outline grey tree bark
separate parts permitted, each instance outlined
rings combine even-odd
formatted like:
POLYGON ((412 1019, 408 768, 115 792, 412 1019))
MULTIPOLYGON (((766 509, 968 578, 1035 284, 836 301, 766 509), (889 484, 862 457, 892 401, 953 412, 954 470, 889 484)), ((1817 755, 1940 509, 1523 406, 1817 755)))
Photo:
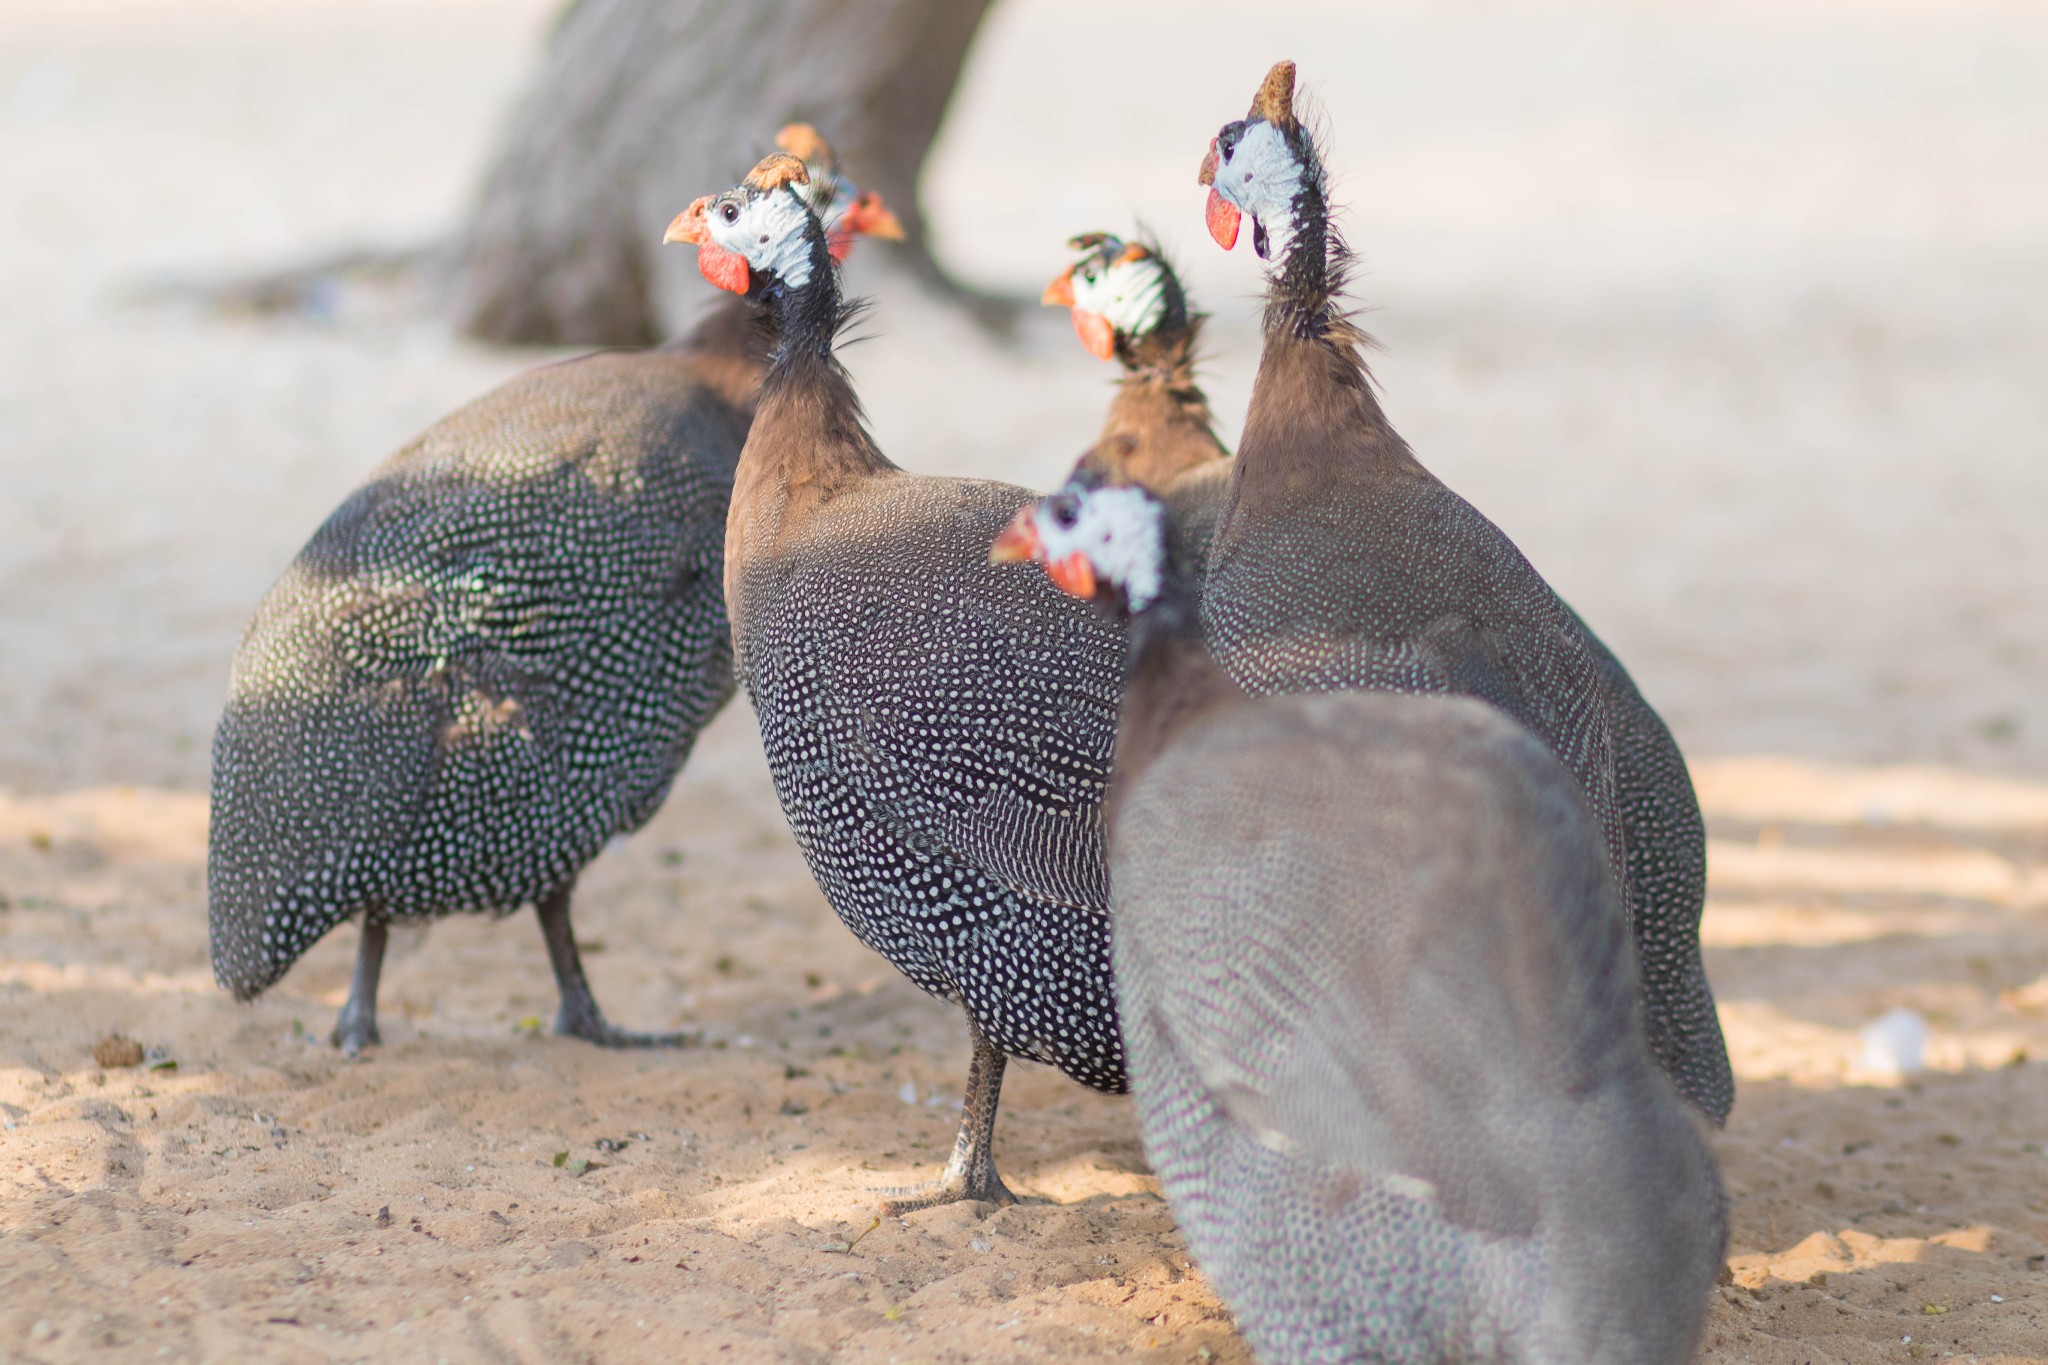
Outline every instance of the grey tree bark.
POLYGON ((599 345, 647 345, 677 325, 695 293, 693 253, 658 248, 665 223, 694 197, 737 182, 787 121, 810 121, 833 143, 845 172, 864 188, 880 190, 903 224, 905 262, 930 282, 951 284, 931 254, 916 181, 989 0, 571 0, 550 39, 543 59, 504 129, 460 248, 453 285, 458 322, 471 335, 497 342, 599 345))

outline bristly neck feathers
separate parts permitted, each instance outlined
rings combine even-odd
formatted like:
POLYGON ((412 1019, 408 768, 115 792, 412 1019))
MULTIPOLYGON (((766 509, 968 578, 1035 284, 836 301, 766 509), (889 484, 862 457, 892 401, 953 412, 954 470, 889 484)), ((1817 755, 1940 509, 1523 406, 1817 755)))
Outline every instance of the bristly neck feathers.
POLYGON ((1293 202, 1293 221, 1278 264, 1270 269, 1263 321, 1264 348, 1240 443, 1238 500, 1284 489, 1294 493, 1347 475, 1419 467, 1381 408, 1361 352, 1371 341, 1351 320, 1342 300, 1353 258, 1330 222, 1324 166, 1309 134, 1297 124, 1285 131, 1303 166, 1301 186, 1293 202))
POLYGON ((754 484, 765 475, 789 497, 810 489, 823 493, 865 476, 895 469, 871 440, 852 382, 834 353, 838 334, 866 305, 841 301, 836 262, 832 259, 823 230, 813 217, 804 226, 810 265, 808 281, 794 289, 768 273, 758 276, 748 297, 765 311, 775 343, 761 386, 756 418, 741 462, 756 465, 754 484))
MULTIPOLYGON (((1200 623, 1199 600, 1191 555, 1173 517, 1163 517, 1165 543, 1160 588, 1155 598, 1129 618, 1125 688, 1119 716, 1113 771, 1105 807, 1106 828, 1113 840, 1124 800, 1150 766, 1184 728, 1216 708, 1245 701, 1245 693, 1216 662, 1205 641, 1200 623)), ((1126 610, 1120 593, 1115 607, 1126 610)))
POLYGON ((1116 480, 1136 483, 1158 493, 1187 471, 1229 455, 1216 433, 1207 400, 1194 375, 1197 342, 1203 318, 1198 315, 1179 319, 1176 325, 1163 325, 1135 339, 1118 335, 1116 355, 1126 369, 1088 462, 1116 480))

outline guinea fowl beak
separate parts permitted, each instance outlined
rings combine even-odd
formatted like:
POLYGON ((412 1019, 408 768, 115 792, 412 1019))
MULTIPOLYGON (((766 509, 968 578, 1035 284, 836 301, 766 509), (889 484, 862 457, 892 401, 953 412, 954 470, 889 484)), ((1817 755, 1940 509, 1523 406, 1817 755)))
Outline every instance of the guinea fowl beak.
POLYGON ((900 221, 886 205, 878 191, 864 191, 849 210, 852 230, 892 241, 903 241, 906 235, 900 221))
POLYGON ((1207 187, 1213 187, 1215 175, 1218 166, 1220 153, 1219 146, 1219 139, 1213 138, 1201 164, 1198 174, 1198 184, 1207 187))
POLYGON ((1036 527, 1033 507, 1028 504, 1019 510, 993 543, 989 552, 989 563, 994 564, 1029 563, 1040 556, 1042 546, 1036 527))
POLYGON ((1219 192, 1211 187, 1205 209, 1205 222, 1212 239, 1226 251, 1232 249, 1238 237, 1241 224, 1241 213, 1239 209, 1221 196, 1219 192))
POLYGON ((835 260, 843 262, 850 253, 855 235, 864 234, 896 241, 904 240, 905 234, 900 222, 886 206, 878 192, 865 191, 848 207, 828 233, 828 249, 835 260))
POLYGON ((1074 308, 1071 315, 1075 330, 1087 350, 1099 360, 1111 360, 1115 351, 1115 331, 1109 320, 1101 313, 1074 308))
POLYGON ((704 240, 705 217, 711 196, 701 196, 669 223, 663 238, 663 244, 701 244, 704 240))
POLYGON ((1072 281, 1072 272, 1071 268, 1047 284, 1041 296, 1041 305, 1046 306, 1060 306, 1072 308, 1076 302, 1072 281))

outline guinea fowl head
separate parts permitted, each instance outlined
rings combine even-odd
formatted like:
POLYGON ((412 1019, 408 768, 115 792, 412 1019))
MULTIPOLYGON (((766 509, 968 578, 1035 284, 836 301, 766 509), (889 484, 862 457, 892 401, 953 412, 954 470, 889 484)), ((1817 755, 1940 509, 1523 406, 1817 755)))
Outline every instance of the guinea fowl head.
POLYGON ((1056 492, 1019 510, 992 547, 989 558, 996 563, 1039 562, 1055 585, 1072 596, 1097 602, 1118 616, 1140 613, 1163 596, 1169 574, 1167 517, 1161 503, 1141 486, 1110 484, 1094 474, 1082 471, 1056 492))
POLYGON ((857 235, 872 235, 888 240, 904 240, 904 229, 876 191, 861 191, 840 172, 835 152, 811 124, 796 123, 785 126, 776 136, 776 146, 803 161, 810 180, 803 196, 826 230, 828 246, 834 259, 845 260, 857 235))
POLYGON ((1291 60, 1276 63, 1266 76, 1245 118, 1226 124, 1214 138, 1201 166, 1198 181, 1210 189, 1205 216, 1210 235, 1227 251, 1235 245, 1243 216, 1252 217, 1254 249, 1263 260, 1284 256, 1313 198, 1320 209, 1321 165, 1312 139, 1293 112, 1295 67, 1291 60))
POLYGON ((745 295, 777 285, 795 291, 810 282, 814 268, 813 234, 832 260, 843 260, 857 234, 869 234, 900 241, 903 229, 876 192, 859 190, 838 171, 829 145, 807 124, 784 127, 777 142, 786 149, 763 158, 740 185, 719 194, 700 197, 670 223, 663 242, 698 245, 700 273, 716 287, 745 295))
POLYGON ((1185 294, 1175 273, 1157 249, 1144 243, 1128 243, 1110 233, 1096 232, 1073 237, 1068 245, 1080 254, 1073 264, 1044 289, 1042 304, 1069 307, 1075 329, 1087 349, 1099 359, 1121 358, 1128 366, 1137 363, 1136 347, 1154 337, 1174 341, 1189 331, 1190 321, 1185 294))

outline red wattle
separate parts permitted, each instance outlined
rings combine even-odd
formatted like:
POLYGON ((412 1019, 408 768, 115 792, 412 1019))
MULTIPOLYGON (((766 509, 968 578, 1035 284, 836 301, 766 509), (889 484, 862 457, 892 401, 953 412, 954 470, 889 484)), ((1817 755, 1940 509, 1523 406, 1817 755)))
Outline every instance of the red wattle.
POLYGON ((1115 335, 1113 326, 1105 316, 1096 312, 1075 308, 1071 315, 1075 331, 1088 351, 1098 359, 1108 360, 1114 355, 1115 335))
POLYGON ((1226 251, 1232 249, 1238 236, 1241 222, 1241 211, 1212 188, 1209 194, 1205 210, 1206 226, 1213 240, 1226 251))
POLYGON ((747 292, 750 282, 750 271, 745 257, 707 240, 700 244, 698 262, 700 273, 709 283, 720 289, 743 295, 747 292))
POLYGON ((1085 600, 1093 600, 1096 590, 1096 580, 1092 563, 1084 553, 1077 552, 1063 559, 1046 565, 1046 572, 1056 587, 1071 596, 1085 600))

